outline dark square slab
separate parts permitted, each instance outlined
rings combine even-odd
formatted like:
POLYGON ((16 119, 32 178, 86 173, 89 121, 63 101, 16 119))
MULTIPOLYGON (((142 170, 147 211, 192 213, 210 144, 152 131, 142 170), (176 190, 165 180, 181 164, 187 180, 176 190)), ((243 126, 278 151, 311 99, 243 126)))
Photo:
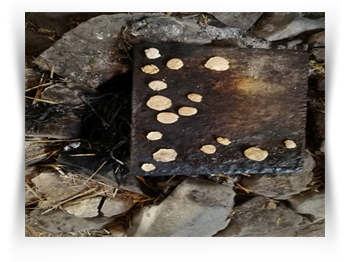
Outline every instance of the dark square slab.
POLYGON ((148 44, 135 45, 134 49, 131 155, 130 172, 136 175, 193 175, 255 173, 289 173, 301 170, 305 143, 306 102, 308 67, 308 57, 306 52, 284 50, 246 49, 176 44, 148 44), (180 116, 179 120, 172 124, 163 124, 157 121, 156 117, 159 112, 148 107, 146 103, 153 95, 162 95, 172 99, 172 107, 164 111, 176 113, 181 106, 196 107, 198 114, 188 117, 180 116), (230 62, 229 70, 218 72, 203 67, 207 60, 214 56, 223 57, 230 62), (154 160, 152 154, 162 148, 175 149, 178 155, 175 161, 163 163, 154 160), (267 150, 269 154, 265 160, 260 162, 250 160, 244 156, 243 151, 252 146, 267 150), (165 65, 171 58, 179 58, 185 63, 180 70, 171 70, 165 65), (148 83, 154 80, 164 80, 168 87, 160 91, 154 91, 148 87, 148 83), (144 50, 151 47, 157 48, 162 56, 156 59, 148 59, 145 55, 144 50), (155 64, 160 70, 157 74, 144 74, 140 68, 149 64, 155 64), (150 141, 145 136, 151 131, 160 131, 163 135, 162 140, 150 141), (216 153, 209 155, 199 150, 205 143, 216 146, 216 153), (203 96, 202 103, 191 102, 186 96, 192 92, 203 96), (233 142, 227 146, 216 143, 216 137, 228 137, 233 142), (142 163, 153 163, 156 167, 155 171, 146 172, 141 169, 142 163), (288 139, 293 140, 298 146, 293 149, 287 149, 283 142, 288 139))

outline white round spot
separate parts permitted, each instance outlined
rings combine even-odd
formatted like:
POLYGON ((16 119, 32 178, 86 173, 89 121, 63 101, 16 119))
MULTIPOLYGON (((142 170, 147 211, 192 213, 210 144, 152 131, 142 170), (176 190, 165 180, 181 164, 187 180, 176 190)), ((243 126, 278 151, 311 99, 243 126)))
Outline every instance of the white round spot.
POLYGON ((158 80, 154 80, 156 81, 152 81, 148 84, 149 88, 150 88, 155 91, 159 91, 167 88, 167 84, 165 82, 158 80))
POLYGON ((169 60, 166 65, 167 65, 168 68, 173 70, 177 70, 181 68, 181 66, 182 68, 184 64, 183 63, 180 59, 176 58, 169 60))
POLYGON ((159 71, 158 67, 152 64, 151 65, 147 65, 141 68, 141 69, 144 73, 151 74, 155 74, 159 72, 159 71))
POLYGON ((158 95, 151 97, 147 102, 147 106, 155 110, 160 111, 170 108, 172 104, 171 100, 169 98, 159 95, 158 95))
POLYGON ((158 49, 154 48, 148 48, 150 49, 146 49, 145 52, 146 57, 150 59, 155 59, 160 57, 161 56, 158 49))
POLYGON ((182 116, 190 116, 194 115, 198 112, 196 108, 190 107, 182 107, 178 110, 178 114, 182 116))
POLYGON ((216 147, 213 145, 206 145, 202 146, 200 150, 207 154, 214 154, 216 151, 216 147))
POLYGON ((141 168, 142 169, 147 172, 150 171, 155 170, 156 168, 153 164, 149 163, 146 163, 142 165, 141 168))
POLYGON ((211 70, 220 71, 224 71, 228 69, 229 67, 229 61, 221 57, 216 56, 209 59, 204 66, 209 69, 211 70))
POLYGON ((163 135, 161 135, 163 134, 157 131, 151 131, 153 132, 149 132, 147 135, 147 139, 150 140, 157 140, 161 139, 163 135))
POLYGON ((165 124, 169 124, 173 123, 177 121, 179 117, 178 115, 170 112, 162 112, 157 115, 157 120, 162 123, 165 124))
POLYGON ((158 162, 170 162, 175 160, 177 155, 176 151, 173 149, 161 149, 159 150, 153 154, 153 158, 158 162))
POLYGON ((259 148, 255 147, 251 147, 244 151, 244 155, 251 160, 258 161, 262 161, 267 158, 268 154, 268 152, 259 148))

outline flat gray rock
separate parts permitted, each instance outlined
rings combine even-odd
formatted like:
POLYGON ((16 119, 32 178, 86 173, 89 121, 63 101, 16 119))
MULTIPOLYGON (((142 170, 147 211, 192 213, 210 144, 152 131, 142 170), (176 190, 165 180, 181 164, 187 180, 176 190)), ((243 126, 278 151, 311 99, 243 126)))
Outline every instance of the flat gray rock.
POLYGON ((321 220, 316 223, 307 225, 299 228, 297 228, 297 237, 325 237, 325 220, 321 220))
POLYGON ((125 212, 129 210, 133 205, 134 204, 132 200, 132 199, 123 198, 119 197, 114 197, 116 198, 107 198, 104 202, 101 209, 99 210, 102 212, 103 216, 109 217, 124 213, 125 212))
POLYGON ((231 217, 231 221, 226 228, 214 236, 217 237, 291 237, 296 235, 296 231, 295 229, 303 220, 302 216, 295 213, 281 204, 277 205, 276 209, 267 209, 266 205, 270 200, 263 197, 255 197, 234 208, 235 212, 231 217))
POLYGON ((85 199, 78 203, 73 205, 68 206, 64 208, 68 213, 76 216, 77 217, 84 218, 91 217, 95 217, 99 215, 99 211, 98 208, 100 204, 102 197, 95 197, 93 198, 85 199))
POLYGON ((95 230, 101 229, 106 225, 111 222, 114 218, 103 217, 89 218, 83 219, 85 218, 79 218, 62 210, 53 211, 43 215, 42 214, 45 210, 36 209, 30 213, 30 216, 36 219, 39 223, 39 227, 49 232, 55 233, 66 232, 76 232, 97 229, 95 230))
POLYGON ((142 208, 139 212, 134 215, 131 228, 128 233, 129 236, 140 237, 209 237, 226 227, 230 220, 228 218, 233 206, 235 193, 232 188, 227 186, 218 184, 208 180, 196 178, 186 178, 159 206, 149 206, 142 208))
POLYGON ((223 23, 231 27, 239 28, 246 29, 244 30, 251 28, 254 24, 259 18, 262 14, 262 12, 212 12, 208 14, 210 14, 223 23))
POLYGON ((315 48, 311 50, 311 52, 317 62, 325 62, 325 48, 315 48))
POLYGON ((306 42, 311 48, 318 47, 325 47, 325 31, 321 31, 321 32, 316 33, 310 36, 306 42))
POLYGON ((287 199, 293 195, 298 194, 306 189, 307 184, 311 182, 313 174, 312 170, 315 168, 316 164, 311 154, 306 150, 306 155, 304 160, 303 169, 302 171, 297 173, 291 174, 255 174, 250 177, 246 177, 244 176, 240 182, 241 185, 253 191, 253 193, 267 197, 277 199, 287 199))
POLYGON ((325 28, 325 21, 324 17, 316 19, 312 19, 304 17, 300 14, 296 12, 274 12, 270 13, 264 13, 259 20, 252 30, 253 35, 257 37, 262 38, 269 41, 275 41, 293 37, 300 34, 310 32, 316 30, 321 30, 325 28))
POLYGON ((51 148, 45 143, 40 143, 33 141, 25 141, 25 165, 28 166, 39 162, 45 159, 49 154, 51 150, 51 148))
POLYGON ((292 209, 299 214, 308 215, 311 221, 317 221, 321 220, 325 218, 325 193, 324 189, 323 189, 318 192, 317 192, 309 190, 309 191, 302 192, 301 194, 295 195, 288 199, 292 209))
POLYGON ((41 95, 41 98, 49 101, 56 102, 60 104, 63 104, 67 105, 76 106, 80 105, 84 103, 80 97, 84 94, 91 94, 96 92, 92 89, 84 85, 81 85, 73 83, 58 83, 45 88, 41 95))

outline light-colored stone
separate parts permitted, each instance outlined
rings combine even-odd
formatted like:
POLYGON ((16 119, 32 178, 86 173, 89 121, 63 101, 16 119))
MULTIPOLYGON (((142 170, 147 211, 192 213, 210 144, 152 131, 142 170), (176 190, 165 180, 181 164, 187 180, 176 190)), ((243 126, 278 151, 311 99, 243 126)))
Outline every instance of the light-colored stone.
POLYGON ((111 217, 116 215, 121 214, 129 210, 133 205, 134 204, 132 200, 130 199, 118 197, 114 197, 116 198, 107 198, 104 202, 101 209, 100 210, 104 217, 111 217))
POLYGON ((303 222, 303 217, 295 213, 291 210, 287 208, 281 203, 274 209, 269 209, 265 207, 270 201, 264 197, 255 197, 239 205, 234 207, 234 213, 231 218, 231 221, 226 228, 214 236, 217 237, 291 237, 296 236, 296 227, 303 222))
POLYGON ((28 166, 39 162, 45 159, 49 154, 51 150, 51 149, 46 143, 42 143, 33 141, 25 141, 25 165, 28 166))
POLYGON ((164 96, 158 95, 152 97, 146 102, 147 106, 154 110, 161 111, 165 110, 171 107, 172 103, 170 99, 164 96))
POLYGON ((262 161, 267 158, 268 154, 268 152, 259 148, 255 147, 250 147, 252 148, 249 148, 244 151, 244 155, 251 160, 256 161, 262 161))
POLYGON ((220 71, 225 71, 225 70, 229 69, 229 61, 228 61, 224 58, 216 56, 209 59, 204 66, 209 69, 211 70, 220 71))
POLYGON ((169 60, 166 65, 167 65, 168 68, 173 70, 177 70, 183 67, 184 64, 183 63, 180 59, 176 58, 172 58, 174 59, 169 60))
POLYGON ((65 177, 61 176, 58 172, 44 172, 32 179, 32 181, 42 194, 43 193, 46 199, 54 203, 64 200, 78 194, 84 190, 90 189, 86 186, 82 185, 73 187, 72 181, 69 177, 65 177))
POLYGON ((182 107, 178 110, 178 114, 182 116, 190 116, 194 115, 198 112, 196 108, 190 107, 182 107))
POLYGON ((318 191, 320 192, 311 191, 311 190, 303 192, 297 195, 295 195, 288 199, 289 202, 292 209, 299 214, 308 215, 310 219, 314 222, 319 221, 325 218, 325 191, 326 190, 322 189, 318 191))
POLYGON ((241 177, 240 184, 254 193, 260 195, 275 199, 280 199, 282 200, 287 199, 294 195, 306 190, 306 186, 311 182, 313 174, 312 170, 315 168, 316 164, 311 154, 307 150, 302 171, 296 173, 288 174, 255 174, 250 177, 244 176, 241 177))
POLYGON ((291 148, 296 148, 297 145, 296 145, 294 141, 290 140, 286 140, 284 143, 286 147, 286 148, 293 149, 291 148))
POLYGON ((171 124, 177 121, 178 121, 179 116, 177 114, 169 112, 162 112, 157 115, 157 120, 162 123, 165 124, 171 124))
POLYGON ((153 154, 153 158, 158 162, 170 162, 176 160, 177 152, 173 149, 164 149, 164 148, 159 150, 153 154))
POLYGON ((200 178, 187 178, 164 200, 157 206, 148 206, 143 208, 133 216, 132 227, 128 232, 128 236, 141 237, 209 237, 226 227, 230 220, 228 218, 233 206, 235 193, 231 187, 215 183, 215 182, 200 178))
POLYGON ((228 138, 218 137, 217 140, 217 142, 224 145, 228 145, 232 143, 231 142, 228 138))
POLYGON ((147 135, 147 139, 150 140, 160 140, 162 137, 163 136, 162 133, 161 133, 157 131, 151 131, 153 132, 149 132, 147 135))
POLYGON ((64 208, 68 213, 81 218, 94 217, 98 216, 98 208, 101 201, 102 197, 95 197, 93 198, 85 199, 78 203, 73 205, 68 206, 64 208))
POLYGON ((159 91, 167 88, 167 84, 164 82, 159 80, 155 80, 153 81, 152 81, 148 84, 149 88, 150 88, 155 91, 159 91))
POLYGON ((148 48, 150 49, 146 49, 145 52, 146 57, 150 59, 155 59, 160 57, 161 56, 158 49, 154 48, 148 48))
POLYGON ((202 96, 198 94, 193 93, 191 94, 190 94, 187 96, 189 100, 194 101, 192 102, 196 102, 198 103, 202 101, 202 96))
POLYGON ((213 145, 203 145, 200 150, 207 154, 214 154, 216 151, 216 147, 213 145))
POLYGON ((147 172, 151 171, 156 169, 156 168, 153 164, 149 163, 144 163, 141 167, 141 169, 147 172))
POLYGON ((151 74, 155 74, 159 72, 159 68, 156 66, 152 64, 151 65, 147 65, 141 68, 141 69, 144 73, 151 74))

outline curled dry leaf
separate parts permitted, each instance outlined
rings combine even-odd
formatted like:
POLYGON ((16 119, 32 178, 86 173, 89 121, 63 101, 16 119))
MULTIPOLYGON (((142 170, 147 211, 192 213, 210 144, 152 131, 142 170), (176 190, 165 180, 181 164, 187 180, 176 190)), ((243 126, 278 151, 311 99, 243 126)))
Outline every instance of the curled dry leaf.
POLYGON ((229 139, 221 137, 218 137, 217 140, 217 142, 223 145, 227 145, 231 144, 231 141, 229 139))
POLYGON ((194 115, 198 112, 196 108, 190 107, 182 107, 178 110, 178 114, 184 116, 190 116, 194 115))
POLYGON ((150 59, 155 59, 160 57, 161 56, 158 49, 154 48, 148 48, 150 49, 146 49, 145 52, 146 57, 150 59))
POLYGON ((207 154, 214 154, 216 151, 216 147, 213 145, 204 145, 200 150, 207 154))
POLYGON ((216 56, 209 59, 204 66, 209 69, 211 70, 220 71, 224 71, 228 69, 229 67, 229 61, 221 57, 216 56))
POLYGON ((168 68, 173 70, 177 70, 183 67, 184 64, 183 63, 180 59, 176 58, 169 60, 166 65, 167 65, 168 68))
POLYGON ((155 170, 156 168, 153 164, 149 163, 146 163, 142 165, 141 168, 142 169, 147 172, 150 171, 155 170))
POLYGON ((167 88, 167 84, 165 82, 158 80, 154 80, 156 81, 152 81, 148 84, 149 88, 150 88, 155 91, 159 91, 167 88))
POLYGON ((177 121, 179 117, 177 114, 169 112, 162 112, 157 115, 157 120, 162 123, 165 124, 169 124, 173 123, 177 121))
POLYGON ((146 102, 147 106, 154 110, 161 111, 167 109, 171 107, 172 103, 170 99, 164 96, 158 95, 152 97, 146 102))
POLYGON ((187 96, 189 100, 193 101, 194 102, 201 102, 202 98, 202 96, 198 94, 193 93, 191 94, 190 94, 187 96))
POLYGON ((259 148, 255 147, 251 147, 244 151, 244 155, 251 160, 256 161, 263 161, 268 156, 268 152, 259 148))
POLYGON ((152 64, 151 65, 147 65, 143 67, 141 67, 141 69, 144 73, 151 74, 155 74, 159 72, 159 71, 158 67, 152 64))
POLYGON ((287 148, 292 149, 290 148, 295 148, 296 146, 295 142, 291 140, 287 140, 284 142, 286 147, 287 148))
POLYGON ((153 132, 149 132, 147 135, 147 139, 150 140, 157 140, 161 139, 163 135, 161 135, 163 134, 157 131, 151 131, 153 132))
POLYGON ((153 158, 158 162, 167 162, 174 161, 176 158, 177 154, 175 150, 173 149, 161 149, 159 150, 153 154, 153 158))

